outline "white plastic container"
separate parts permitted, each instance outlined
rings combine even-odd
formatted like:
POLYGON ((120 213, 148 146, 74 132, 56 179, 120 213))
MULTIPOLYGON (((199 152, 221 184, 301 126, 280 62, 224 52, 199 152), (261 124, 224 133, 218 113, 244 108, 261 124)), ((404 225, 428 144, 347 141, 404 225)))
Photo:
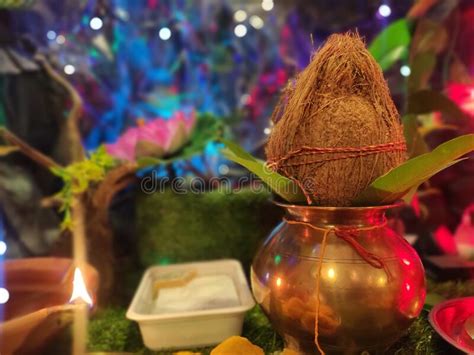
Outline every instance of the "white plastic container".
POLYGON ((127 318, 138 322, 145 346, 152 350, 173 349, 183 349, 217 344, 231 336, 241 334, 244 317, 245 313, 256 304, 250 292, 241 264, 235 260, 217 260, 219 261, 200 262, 151 267, 145 273, 143 277, 126 314, 127 318), (192 311, 176 311, 168 313, 155 313, 154 283, 157 278, 164 273, 172 273, 190 270, 196 272, 196 277, 216 276, 225 275, 231 278, 237 294, 238 300, 235 306, 192 311))

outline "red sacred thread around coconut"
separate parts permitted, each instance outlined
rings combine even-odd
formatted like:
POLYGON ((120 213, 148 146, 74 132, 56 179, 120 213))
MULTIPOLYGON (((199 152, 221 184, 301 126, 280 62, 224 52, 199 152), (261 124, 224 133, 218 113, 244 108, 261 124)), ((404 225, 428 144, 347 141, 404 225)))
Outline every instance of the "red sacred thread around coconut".
MULTIPOLYGON (((394 142, 374 145, 370 145, 362 147, 334 147, 330 148, 326 147, 310 147, 304 146, 288 153, 281 157, 267 160, 267 167, 274 171, 281 170, 285 172, 285 168, 309 164, 322 163, 330 161, 354 158, 385 152, 400 151, 407 151, 406 143, 403 141, 398 142, 394 142), (293 158, 310 155, 327 154, 330 153, 339 154, 333 157, 321 159, 316 158, 315 160, 302 162, 289 162, 293 158)), ((290 179, 297 183, 297 184, 303 192, 307 200, 308 204, 312 204, 311 195, 305 188, 303 184, 295 178, 290 176, 290 179)))

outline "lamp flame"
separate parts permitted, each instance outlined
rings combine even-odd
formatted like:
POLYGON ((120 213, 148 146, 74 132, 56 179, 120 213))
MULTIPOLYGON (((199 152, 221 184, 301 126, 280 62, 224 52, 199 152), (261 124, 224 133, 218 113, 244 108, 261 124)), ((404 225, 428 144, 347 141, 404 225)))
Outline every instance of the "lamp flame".
POLYGON ((73 284, 73 289, 71 297, 69 302, 72 303, 80 301, 85 302, 90 306, 94 305, 91 297, 87 290, 81 270, 76 266, 74 273, 73 284))

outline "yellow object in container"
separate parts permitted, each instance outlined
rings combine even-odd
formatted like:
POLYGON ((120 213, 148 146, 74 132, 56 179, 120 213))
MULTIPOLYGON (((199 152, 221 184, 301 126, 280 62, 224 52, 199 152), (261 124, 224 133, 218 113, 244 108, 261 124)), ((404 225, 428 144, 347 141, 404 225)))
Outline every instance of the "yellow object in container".
POLYGON ((253 344, 247 339, 243 337, 237 336, 232 336, 220 344, 211 351, 210 355, 264 355, 263 350, 259 347, 253 344))

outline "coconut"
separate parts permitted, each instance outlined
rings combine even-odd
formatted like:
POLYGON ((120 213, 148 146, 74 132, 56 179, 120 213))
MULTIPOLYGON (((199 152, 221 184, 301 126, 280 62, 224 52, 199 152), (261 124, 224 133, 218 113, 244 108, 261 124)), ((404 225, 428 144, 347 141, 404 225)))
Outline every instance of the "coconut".
POLYGON ((304 190, 310 202, 325 206, 349 206, 354 198, 374 180, 406 160, 406 148, 399 116, 380 68, 357 34, 348 33, 330 36, 323 47, 318 50, 309 64, 285 90, 272 116, 274 125, 266 147, 267 163, 280 173, 297 181, 304 190))

